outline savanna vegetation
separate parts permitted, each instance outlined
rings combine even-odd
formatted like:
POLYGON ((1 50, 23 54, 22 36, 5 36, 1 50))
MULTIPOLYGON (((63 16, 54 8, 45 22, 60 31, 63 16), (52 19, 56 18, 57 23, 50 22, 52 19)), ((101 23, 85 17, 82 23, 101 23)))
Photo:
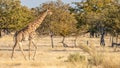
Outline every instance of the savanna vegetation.
MULTIPOLYGON (((86 44, 91 46, 83 46, 83 44, 76 45, 78 44, 75 44, 80 42, 75 41, 82 35, 89 34, 89 37, 92 38, 97 38, 101 39, 99 41, 100 44, 103 48, 107 46, 106 44, 105 37, 109 38, 110 41, 109 42, 113 48, 114 45, 115 47, 115 52, 117 46, 120 46, 119 40, 120 28, 120 5, 119 0, 81 0, 81 2, 72 2, 71 4, 75 6, 72 6, 63 2, 62 1, 62 0, 51 1, 40 4, 41 5, 34 8, 29 8, 26 6, 21 5, 21 1, 19 0, 0 0, 0 37, 2 38, 4 36, 3 33, 9 35, 12 33, 13 33, 20 30, 25 27, 29 23, 36 19, 41 13, 43 11, 47 9, 51 10, 54 13, 50 16, 47 16, 43 22, 40 26, 36 31, 38 34, 38 36, 50 36, 51 44, 52 48, 54 48, 54 36, 58 36, 62 37, 62 41, 59 43, 63 43, 61 44, 66 48, 70 46, 65 42, 67 36, 68 37, 75 37, 74 44, 77 47, 81 49, 85 52, 89 54, 89 56, 80 55, 79 53, 74 54, 70 54, 65 61, 65 62, 69 62, 69 64, 71 64, 71 67, 67 67, 70 68, 74 68, 72 65, 76 65, 76 68, 94 68, 94 66, 98 68, 120 68, 120 58, 112 55, 108 55, 104 53, 98 51, 95 46, 89 44, 88 40, 87 40, 86 44)), ((58 57, 61 58, 63 57, 58 57)))
MULTIPOLYGON (((0 3, 0 37, 2 37, 2 36, 1 32, 5 32, 6 34, 17 31, 23 28, 30 22, 34 20, 37 16, 41 14, 41 10, 42 11, 46 9, 50 9, 54 14, 53 15, 46 18, 42 24, 38 29, 37 32, 42 35, 50 35, 52 39, 53 36, 61 36, 63 37, 63 41, 62 42, 64 47, 68 45, 64 43, 65 37, 68 36, 74 35, 76 36, 87 33, 90 33, 90 37, 100 37, 101 41, 100 40, 101 45, 105 45, 104 37, 105 35, 109 35, 113 38, 114 37, 118 38, 119 32, 120 32, 119 29, 120 23, 119 25, 120 18, 119 16, 120 6, 117 0, 113 1, 114 0, 87 0, 83 0, 80 2, 75 2, 71 3, 75 6, 71 6, 68 4, 63 3, 61 0, 53 1, 46 2, 35 8, 29 8, 25 6, 22 6, 20 0, 10 0, 12 1, 6 0, 1 0, 0 3)), ((53 44, 52 45, 53 47, 53 44)))

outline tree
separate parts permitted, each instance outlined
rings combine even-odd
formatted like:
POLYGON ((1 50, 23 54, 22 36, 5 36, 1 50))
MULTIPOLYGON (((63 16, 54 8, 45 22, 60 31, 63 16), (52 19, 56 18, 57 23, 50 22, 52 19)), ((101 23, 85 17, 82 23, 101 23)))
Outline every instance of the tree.
MULTIPOLYGON (((76 21, 74 16, 71 12, 70 14, 69 7, 71 7, 67 4, 65 4, 60 0, 56 0, 58 1, 54 1, 48 2, 43 4, 39 7, 38 8, 39 11, 38 12, 45 9, 50 9, 53 13, 54 14, 50 17, 49 15, 47 18, 48 19, 45 19, 43 24, 42 24, 41 28, 46 28, 42 30, 45 31, 48 33, 51 32, 49 33, 53 33, 51 35, 55 34, 53 35, 59 35, 63 36, 63 38, 62 42, 64 47, 66 47, 66 44, 64 42, 65 37, 72 33, 75 29, 76 31, 76 21)), ((53 48, 53 43, 52 46, 53 48)), ((52 36, 51 37, 52 39, 52 36)))
MULTIPOLYGON (((104 14, 106 18, 106 21, 105 26, 107 27, 107 31, 112 37, 113 40, 113 37, 116 37, 116 44, 118 40, 118 36, 120 33, 120 12, 119 14, 120 10, 120 5, 117 3, 112 2, 110 6, 109 4, 107 7, 104 11, 105 14, 104 14)), ((113 44, 113 41, 112 42, 113 44)))
POLYGON ((32 11, 33 10, 31 10, 26 7, 21 5, 20 0, 0 0, 0 18, 1 16, 0 21, 0 29, 8 29, 13 31, 18 30, 19 30, 27 25, 33 18, 34 20, 33 16, 34 18, 34 15, 32 11))
POLYGON ((104 39, 104 35, 106 34, 103 34, 109 32, 110 34, 114 31, 112 30, 116 31, 114 33, 119 32, 116 30, 119 30, 119 24, 118 26, 119 20, 119 16, 118 18, 119 14, 119 10, 118 6, 119 7, 117 3, 117 0, 113 1, 114 0, 88 0, 84 1, 84 0, 82 2, 78 2, 72 3, 76 5, 75 8, 73 8, 70 10, 76 14, 76 18, 78 22, 77 24, 78 28, 82 28, 82 27, 86 26, 86 28, 83 28, 88 31, 89 31, 91 36, 94 36, 94 33, 98 33, 101 34, 101 41, 105 40, 104 39))

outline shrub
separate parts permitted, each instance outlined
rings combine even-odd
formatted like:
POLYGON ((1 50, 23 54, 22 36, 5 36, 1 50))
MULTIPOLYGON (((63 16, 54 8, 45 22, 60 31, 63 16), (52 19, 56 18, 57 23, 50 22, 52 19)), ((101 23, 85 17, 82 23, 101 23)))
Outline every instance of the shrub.
POLYGON ((68 57, 68 60, 66 61, 71 62, 81 62, 85 61, 85 56, 81 55, 78 53, 74 54, 70 54, 68 57))

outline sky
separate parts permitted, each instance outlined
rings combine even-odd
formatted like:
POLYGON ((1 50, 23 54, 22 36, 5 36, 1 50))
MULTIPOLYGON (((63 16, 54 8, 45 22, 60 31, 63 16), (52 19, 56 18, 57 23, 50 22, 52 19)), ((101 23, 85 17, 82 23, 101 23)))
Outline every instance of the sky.
MULTIPOLYGON (((44 3, 50 1, 57 1, 55 0, 21 0, 21 4, 30 8, 33 8, 38 6, 42 3, 44 3)), ((78 2, 82 1, 80 0, 61 0, 65 3, 78 2)))

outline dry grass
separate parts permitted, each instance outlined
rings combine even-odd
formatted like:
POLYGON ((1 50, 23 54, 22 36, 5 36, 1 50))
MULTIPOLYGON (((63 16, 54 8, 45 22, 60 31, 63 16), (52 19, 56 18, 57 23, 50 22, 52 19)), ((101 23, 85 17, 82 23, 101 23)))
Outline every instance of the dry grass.
POLYGON ((71 62, 84 62, 85 60, 85 56, 81 55, 78 53, 74 54, 70 54, 68 57, 68 60, 66 61, 71 62))
MULTIPOLYGON (((99 45, 99 39, 97 38, 88 38, 82 37, 78 38, 77 43, 78 41, 77 45, 79 45, 79 48, 64 48, 60 42, 61 42, 62 38, 60 37, 54 37, 54 42, 55 48, 51 48, 50 37, 47 37, 37 38, 37 40, 36 42, 38 47, 36 56, 36 60, 29 60, 25 61, 20 51, 18 47, 17 50, 15 53, 15 57, 13 61, 10 58, 11 54, 11 50, 14 43, 13 42, 13 37, 5 36, 7 37, 0 38, 0 68, 120 68, 120 56, 119 51, 115 53, 113 48, 106 47, 104 48, 98 47, 99 45), (86 43, 87 39, 89 41, 89 45, 87 47, 86 43), (8 46, 9 45, 11 46, 8 46)), ((70 46, 74 46, 73 42, 74 38, 73 37, 69 37, 64 41, 70 46)), ((24 45, 28 45, 26 43, 22 45, 26 49, 28 48, 28 46, 24 46, 24 45)), ((27 50, 25 51, 25 55, 28 56, 28 52, 27 50)), ((106 45, 109 45, 109 43, 107 39, 106 40, 106 45)))
POLYGON ((87 68, 88 64, 87 60, 86 62, 86 57, 83 55, 78 54, 80 53, 76 53, 74 54, 70 54, 68 57, 67 61, 69 65, 68 64, 68 68, 87 68))
POLYGON ((108 54, 105 52, 100 52, 96 50, 94 46, 89 46, 79 45, 79 46, 83 51, 88 53, 90 56, 90 58, 88 58, 88 63, 94 65, 92 66, 97 66, 98 67, 99 66, 103 68, 120 68, 120 57, 119 59, 120 55, 118 53, 116 54, 115 55, 110 53, 108 54))
POLYGON ((106 54, 102 64, 103 68, 120 68, 120 57, 119 59, 120 55, 118 54, 113 55, 111 54, 106 54))

